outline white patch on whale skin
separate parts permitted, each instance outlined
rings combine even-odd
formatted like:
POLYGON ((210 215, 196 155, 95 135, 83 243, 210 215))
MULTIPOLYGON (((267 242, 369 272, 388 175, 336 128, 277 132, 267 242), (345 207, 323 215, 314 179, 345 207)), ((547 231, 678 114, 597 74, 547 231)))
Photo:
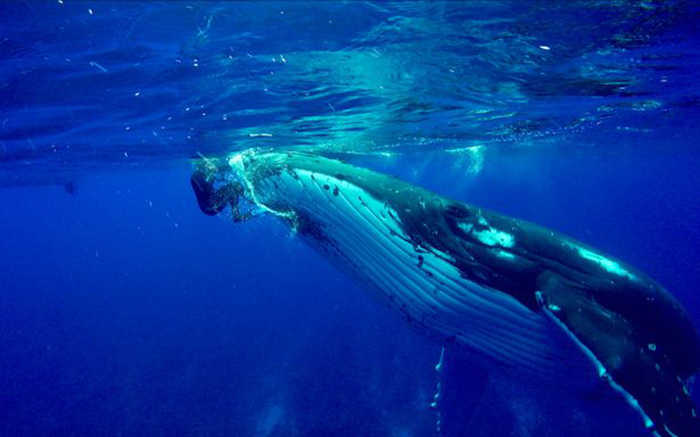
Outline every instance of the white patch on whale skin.
POLYGON ((608 272, 631 279, 635 279, 635 276, 622 267, 619 263, 602 255, 581 247, 574 246, 580 256, 597 264, 608 272))
MULTIPOLYGON (((473 236, 486 246, 498 246, 508 248, 514 247, 515 242, 514 236, 506 232, 489 227, 485 230, 476 231, 471 223, 465 223, 459 222, 458 227, 464 232, 473 236)), ((488 223, 480 217, 479 222, 484 225, 488 226, 488 223)))
MULTIPOLYGON (((510 295, 482 286, 463 277, 450 256, 428 247, 418 251, 404 231, 398 214, 387 204, 378 200, 361 188, 345 180, 321 173, 296 168, 288 169, 251 181, 259 201, 275 203, 275 207, 263 206, 274 213, 274 209, 292 210, 313 220, 323 233, 323 239, 312 242, 342 261, 352 274, 367 283, 392 307, 399 311, 412 323, 432 335, 464 346, 477 354, 513 368, 519 368, 539 374, 559 371, 566 366, 579 368, 578 353, 565 336, 541 313, 533 312, 510 295), (572 349, 578 355, 571 360, 572 349)), ((504 248, 513 244, 512 236, 494 230, 482 238, 504 248)))
POLYGON ((514 243, 514 238, 511 234, 491 228, 483 231, 473 232, 477 239, 486 245, 491 246, 500 246, 504 247, 509 248, 513 247, 514 243))
POLYGON ((495 255, 501 258, 513 261, 516 259, 515 255, 512 254, 512 253, 501 250, 498 250, 495 255))

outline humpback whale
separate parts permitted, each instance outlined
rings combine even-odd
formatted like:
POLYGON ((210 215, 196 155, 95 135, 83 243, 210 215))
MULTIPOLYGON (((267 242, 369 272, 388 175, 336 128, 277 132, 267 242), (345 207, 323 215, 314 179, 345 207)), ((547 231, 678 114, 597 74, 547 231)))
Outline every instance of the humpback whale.
POLYGON ((311 153, 247 150, 226 159, 199 161, 191 179, 200 209, 212 216, 230 206, 236 222, 265 212, 282 218, 305 240, 362 283, 419 330, 436 339, 465 349, 478 359, 513 371, 552 375, 581 372, 603 381, 619 394, 642 416, 643 423, 655 436, 700 436, 700 420, 688 390, 695 374, 700 370, 700 337, 689 316, 673 296, 644 273, 585 244, 541 226, 447 198, 384 174, 311 153), (244 212, 240 202, 249 203, 244 212))

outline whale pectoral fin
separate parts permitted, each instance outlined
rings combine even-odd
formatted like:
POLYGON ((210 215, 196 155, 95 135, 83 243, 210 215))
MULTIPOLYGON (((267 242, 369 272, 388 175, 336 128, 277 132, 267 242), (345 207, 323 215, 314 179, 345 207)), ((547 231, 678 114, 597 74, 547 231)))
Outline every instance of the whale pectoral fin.
POLYGON ((674 366, 663 352, 663 346, 650 343, 630 322, 620 315, 605 308, 583 289, 555 274, 545 273, 540 278, 538 286, 541 291, 537 293, 537 299, 543 311, 556 323, 565 330, 591 359, 597 368, 599 375, 624 396, 628 402, 642 414, 646 426, 662 436, 700 436, 700 424, 692 401, 682 379, 675 370, 674 366))

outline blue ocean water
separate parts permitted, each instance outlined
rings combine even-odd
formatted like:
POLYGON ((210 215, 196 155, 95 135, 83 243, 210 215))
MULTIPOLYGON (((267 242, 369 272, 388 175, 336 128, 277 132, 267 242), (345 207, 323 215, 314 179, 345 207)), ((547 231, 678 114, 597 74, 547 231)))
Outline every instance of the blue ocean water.
POLYGON ((477 436, 646 435, 638 416, 609 399, 566 397, 536 381, 510 380, 461 356, 447 356, 446 375, 434 372, 441 350, 380 305, 271 216, 240 224, 201 215, 189 186, 192 158, 217 157, 252 147, 305 150, 336 156, 395 175, 451 197, 555 228, 631 263, 666 286, 700 324, 700 299, 696 292, 700 271, 698 212, 700 208, 700 7, 692 1, 617 0, 613 1, 335 2, 107 2, 62 0, 2 2, 0 11, 0 435, 76 435, 407 436, 437 435, 438 412, 429 408, 440 376, 445 387, 440 434, 477 436))

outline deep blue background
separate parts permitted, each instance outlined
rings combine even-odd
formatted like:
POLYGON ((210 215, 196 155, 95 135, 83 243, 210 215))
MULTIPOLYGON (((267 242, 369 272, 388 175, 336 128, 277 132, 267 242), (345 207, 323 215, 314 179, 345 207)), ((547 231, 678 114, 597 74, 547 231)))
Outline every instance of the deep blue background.
MULTIPOLYGON (((62 435, 423 436, 435 433, 438 412, 429 408, 439 378, 434 369, 441 351, 343 277, 274 218, 264 217, 240 225, 200 214, 189 186, 190 160, 200 153, 214 157, 248 147, 303 148, 334 155, 393 174, 451 197, 550 226, 623 259, 650 274, 680 299, 695 321, 700 321, 700 299, 695 291, 700 273, 698 210, 700 206, 698 7, 691 2, 545 2, 293 3, 65 2, 8 2, 0 4, 0 402, 0 435, 62 435)), ((613 398, 583 399, 538 381, 509 380, 448 350, 441 411, 444 435, 642 435, 641 419, 613 398)))

